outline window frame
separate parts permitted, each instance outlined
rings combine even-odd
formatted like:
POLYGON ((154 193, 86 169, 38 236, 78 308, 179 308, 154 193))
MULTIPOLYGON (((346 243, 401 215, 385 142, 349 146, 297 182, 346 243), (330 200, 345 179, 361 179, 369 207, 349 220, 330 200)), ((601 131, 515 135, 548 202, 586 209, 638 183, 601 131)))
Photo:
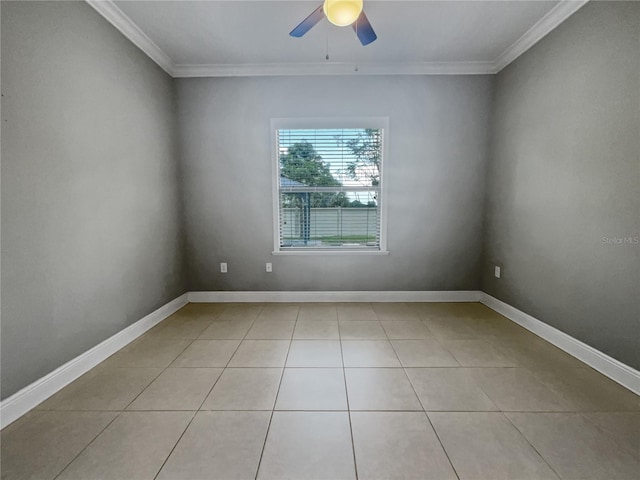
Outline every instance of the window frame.
POLYGON ((272 168, 272 203, 273 225, 273 255, 388 255, 387 238, 387 210, 388 202, 387 198, 386 161, 388 157, 389 139, 389 117, 338 117, 296 118, 272 118, 270 123, 272 168), (382 130, 382 157, 380 168, 379 209, 380 221, 379 248, 363 247, 350 248, 346 247, 327 247, 323 248, 305 247, 287 247, 283 249, 280 245, 280 160, 278 138, 278 129, 364 129, 366 128, 382 130))

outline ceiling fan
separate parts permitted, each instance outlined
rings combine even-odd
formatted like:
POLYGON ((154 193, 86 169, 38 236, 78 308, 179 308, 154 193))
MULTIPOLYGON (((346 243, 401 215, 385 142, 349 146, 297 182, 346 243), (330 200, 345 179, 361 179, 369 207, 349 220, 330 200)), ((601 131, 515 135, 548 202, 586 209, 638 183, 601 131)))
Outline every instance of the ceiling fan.
POLYGON ((368 45, 378 38, 363 10, 363 0, 324 0, 324 3, 315 10, 297 26, 289 34, 294 37, 301 37, 325 17, 333 24, 339 26, 346 26, 351 25, 362 45, 368 45))

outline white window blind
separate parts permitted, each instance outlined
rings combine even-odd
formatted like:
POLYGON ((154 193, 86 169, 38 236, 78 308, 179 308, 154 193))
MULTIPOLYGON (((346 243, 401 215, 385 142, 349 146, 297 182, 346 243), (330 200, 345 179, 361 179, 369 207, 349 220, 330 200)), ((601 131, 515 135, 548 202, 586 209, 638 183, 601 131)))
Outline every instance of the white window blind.
POLYGON ((379 128, 335 128, 305 129, 276 129, 276 138, 278 166, 277 185, 277 213, 279 234, 276 247, 276 251, 345 250, 381 250, 381 226, 383 130, 379 128))

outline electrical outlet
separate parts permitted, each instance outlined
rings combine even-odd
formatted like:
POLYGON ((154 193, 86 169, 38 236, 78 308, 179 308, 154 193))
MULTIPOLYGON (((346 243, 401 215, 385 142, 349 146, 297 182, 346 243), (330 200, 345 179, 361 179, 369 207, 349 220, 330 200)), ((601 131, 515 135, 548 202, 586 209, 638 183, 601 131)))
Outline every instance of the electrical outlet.
POLYGON ((501 278, 501 267, 499 266, 495 266, 494 269, 494 274, 496 278, 501 278))
POLYGON ((272 272, 272 263, 267 262, 266 265, 266 272, 272 272))
POLYGON ((220 262, 220 272, 223 273, 227 273, 227 264, 226 262, 222 262, 221 264, 220 262))

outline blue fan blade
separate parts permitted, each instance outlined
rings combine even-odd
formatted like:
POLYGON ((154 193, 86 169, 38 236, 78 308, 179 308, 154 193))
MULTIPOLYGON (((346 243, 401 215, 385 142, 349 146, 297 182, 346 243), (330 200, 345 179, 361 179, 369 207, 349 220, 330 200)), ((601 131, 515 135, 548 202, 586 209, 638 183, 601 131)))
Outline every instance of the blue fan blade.
POLYGON ((297 26, 290 32, 290 36, 297 37, 301 37, 304 35, 321 20, 325 17, 322 4, 313 12, 297 26))
POLYGON ((377 36, 374 31, 368 19, 363 10, 356 21, 352 25, 352 26, 363 46, 367 45, 371 43, 377 39, 377 36))

